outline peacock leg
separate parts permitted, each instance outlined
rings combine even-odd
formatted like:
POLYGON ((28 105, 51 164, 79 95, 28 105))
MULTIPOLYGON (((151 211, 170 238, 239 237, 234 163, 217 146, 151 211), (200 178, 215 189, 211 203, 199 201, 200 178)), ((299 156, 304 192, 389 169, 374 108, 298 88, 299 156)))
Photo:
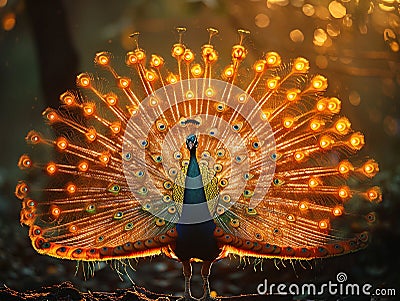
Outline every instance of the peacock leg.
POLYGON ((178 299, 178 301, 193 301, 198 299, 193 298, 191 294, 190 283, 191 285, 192 267, 190 261, 184 261, 182 262, 183 268, 183 273, 185 280, 185 288, 184 295, 183 297, 178 299))
POLYGON ((202 265, 201 271, 201 275, 203 280, 203 287, 204 293, 202 297, 199 299, 202 301, 207 301, 216 300, 210 296, 209 278, 212 261, 204 261, 202 265))

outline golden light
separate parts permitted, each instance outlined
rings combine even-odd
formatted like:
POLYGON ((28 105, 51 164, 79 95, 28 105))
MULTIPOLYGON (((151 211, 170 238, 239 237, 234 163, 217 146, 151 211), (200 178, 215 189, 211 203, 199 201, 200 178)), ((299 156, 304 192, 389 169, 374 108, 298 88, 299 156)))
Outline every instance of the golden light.
POLYGON ((308 71, 309 67, 309 61, 306 59, 301 57, 294 59, 292 71, 294 72, 305 73, 308 71))
POLYGON ((373 201, 381 202, 381 192, 379 187, 373 187, 368 190, 367 191, 366 193, 368 200, 373 201))
POLYGON ((60 95, 60 98, 61 102, 68 106, 71 106, 76 104, 76 100, 74 96, 69 92, 64 92, 64 93, 60 95))
POLYGON ((150 63, 152 67, 156 68, 161 67, 164 63, 164 62, 163 58, 157 55, 152 55, 150 63))
POLYGON ((260 13, 255 16, 255 22, 256 26, 260 28, 264 28, 268 27, 270 23, 270 19, 268 15, 261 13, 260 13))
POLYGON ((78 227, 76 225, 72 225, 68 228, 69 232, 73 233, 78 231, 78 227))
POLYGON ((10 31, 15 27, 16 21, 16 15, 13 13, 8 13, 3 16, 2 23, 3 29, 6 31, 10 31))
POLYGON ((50 175, 52 175, 56 173, 57 171, 57 167, 55 163, 51 162, 47 164, 46 168, 46 172, 50 175))
POLYGON ((335 130, 340 134, 346 134, 350 128, 351 127, 351 123, 350 122, 346 117, 341 117, 335 124, 335 130))
POLYGON ((287 117, 283 119, 283 126, 288 129, 294 124, 294 119, 290 117, 287 117))
POLYGON ((265 69, 266 62, 263 60, 259 60, 258 62, 257 60, 253 66, 253 68, 256 73, 260 73, 264 71, 265 69))
POLYGON ((321 75, 315 75, 311 81, 311 83, 313 88, 318 91, 322 91, 326 89, 328 85, 327 78, 321 75))
POLYGON ((345 175, 349 173, 349 172, 354 170, 354 168, 352 164, 349 161, 345 160, 341 162, 340 162, 338 166, 338 172, 343 175, 345 175))
POLYGON ((290 32, 289 36, 292 41, 296 43, 302 43, 304 40, 304 36, 303 32, 299 29, 295 29, 290 32))
POLYGON ((52 206, 51 209, 51 214, 54 218, 58 218, 61 213, 61 212, 60 208, 56 206, 52 206))
POLYGON ((97 53, 95 57, 95 62, 100 65, 103 66, 107 66, 109 64, 110 60, 110 53, 104 52, 99 52, 101 53, 97 53))
POLYGON ((338 192, 338 196, 342 199, 344 200, 345 199, 349 198, 351 196, 349 187, 345 186, 340 188, 339 188, 338 192))
POLYGON ((100 154, 98 158, 99 158, 99 160, 102 164, 107 165, 110 161, 111 156, 110 155, 108 152, 104 152, 100 154))
POLYGON ((83 73, 79 75, 78 74, 77 81, 78 86, 83 87, 81 88, 86 88, 90 87, 91 83, 90 77, 85 73, 83 73))
POLYGON ((83 161, 79 163, 78 166, 78 170, 82 172, 86 172, 89 168, 89 164, 85 161, 83 161))
POLYGON ((298 89, 289 89, 286 93, 286 99, 289 101, 294 101, 298 100, 298 94, 302 92, 298 89))
POLYGON ((324 135, 325 136, 321 136, 319 140, 319 144, 320 148, 325 149, 329 148, 334 142, 334 141, 330 136, 324 135))
POLYGON ((226 67, 223 73, 225 77, 230 78, 234 75, 234 71, 233 66, 230 66, 226 67))
POLYGON ((115 134, 118 134, 121 130, 121 123, 120 121, 116 121, 116 122, 111 123, 110 127, 111 131, 115 134))
POLYGON ((336 208, 335 206, 332 210, 332 214, 335 216, 341 216, 343 213, 343 208, 338 206, 336 208))
POLYGON ((278 77, 273 77, 275 78, 271 78, 267 80, 267 87, 271 90, 272 90, 276 89, 279 83, 280 78, 278 77))
POLYGON ((106 101, 109 106, 115 106, 117 103, 117 96, 114 94, 110 94, 106 96, 106 101))
POLYGON ((296 151, 298 152, 295 152, 294 157, 297 162, 298 162, 302 161, 305 157, 305 156, 304 152, 300 151, 296 151))
POLYGON ((293 214, 289 214, 286 216, 286 220, 290 222, 294 222, 296 219, 294 215, 293 214))
POLYGON ((77 190, 77 188, 75 184, 71 183, 67 185, 66 189, 69 194, 74 194, 77 190))
POLYGON ((335 97, 333 97, 329 99, 327 107, 329 111, 330 111, 335 114, 340 112, 341 103, 340 100, 335 97))
POLYGON ((314 131, 316 131, 320 129, 325 123, 321 120, 314 119, 310 121, 310 129, 314 131))
POLYGON ((319 220, 318 227, 323 230, 324 230, 328 228, 329 226, 329 221, 327 220, 321 220, 320 222, 319 220))
POLYGON ((95 109, 94 110, 95 106, 93 103, 88 103, 84 105, 83 108, 84 113, 86 116, 90 116, 94 113, 95 109))
POLYGON ((206 89, 205 93, 207 97, 211 97, 214 96, 215 91, 211 88, 207 88, 209 89, 206 89))
POLYGON ((89 142, 94 142, 92 141, 96 140, 97 136, 97 132, 96 132, 95 128, 91 127, 92 128, 89 128, 87 132, 86 131, 85 135, 89 142))
POLYGON ((350 145, 354 148, 354 149, 359 150, 364 146, 364 138, 363 134, 357 132, 353 134, 352 134, 349 140, 350 145))
POLYGON ((180 57, 183 53, 184 53, 185 49, 182 44, 177 44, 173 46, 172 51, 172 56, 176 58, 180 57))
POLYGON ((194 59, 194 55, 192 51, 188 49, 186 49, 183 56, 183 59, 188 63, 192 62, 194 59))
POLYGON ((68 142, 65 138, 61 137, 59 137, 56 141, 56 145, 59 150, 65 150, 68 146, 68 142))
POLYGON ((281 58, 278 53, 274 52, 268 52, 265 57, 266 62, 269 67, 275 67, 281 64, 281 58))
POLYGON ((337 19, 341 19, 342 18, 347 14, 347 10, 345 6, 341 3, 335 0, 335 1, 330 2, 330 3, 328 6, 329 11, 332 16, 337 19))
POLYGON ((191 72, 194 77, 200 77, 203 71, 201 66, 199 64, 195 64, 191 69, 191 72))
POLYGON ((368 176, 366 177, 371 177, 375 176, 378 171, 379 171, 379 167, 377 163, 373 160, 371 159, 364 163, 363 167, 362 168, 364 175, 368 176))
POLYGON ((157 78, 155 73, 151 71, 146 71, 145 76, 145 77, 147 80, 147 81, 151 82, 155 80, 157 78))
POLYGON ((177 76, 176 76, 172 73, 170 73, 167 78, 167 82, 171 84, 173 84, 177 82, 178 80, 177 76))
POLYGON ((309 209, 308 203, 305 201, 303 201, 299 203, 299 209, 302 211, 309 209))
POLYGON ((314 178, 310 178, 308 182, 308 186, 311 188, 313 188, 317 187, 320 183, 319 179, 312 177, 314 178))
POLYGON ((118 86, 122 89, 130 88, 129 87, 131 83, 131 80, 129 78, 121 77, 118 80, 118 86))

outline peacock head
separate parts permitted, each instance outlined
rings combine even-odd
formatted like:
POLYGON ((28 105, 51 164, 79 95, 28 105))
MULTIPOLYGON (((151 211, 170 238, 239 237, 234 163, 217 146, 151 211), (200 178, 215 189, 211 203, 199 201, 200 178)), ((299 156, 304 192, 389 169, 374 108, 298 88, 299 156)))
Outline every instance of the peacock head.
POLYGON ((189 151, 195 151, 198 145, 198 141, 196 136, 197 135, 191 134, 186 138, 186 144, 189 151))

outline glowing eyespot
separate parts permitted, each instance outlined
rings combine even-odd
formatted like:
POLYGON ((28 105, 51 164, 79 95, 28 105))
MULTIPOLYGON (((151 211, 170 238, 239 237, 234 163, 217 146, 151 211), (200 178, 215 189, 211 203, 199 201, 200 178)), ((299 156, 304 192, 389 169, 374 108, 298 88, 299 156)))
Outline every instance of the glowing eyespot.
POLYGON ((332 210, 332 214, 335 216, 341 216, 343 213, 343 208, 338 206, 336 208, 335 206, 332 210))
POLYGON ((74 194, 77 190, 77 189, 76 185, 71 183, 72 184, 68 184, 66 188, 66 191, 70 194, 74 194))
POLYGON ((77 81, 78 86, 83 87, 81 88, 86 88, 90 87, 91 83, 91 80, 87 73, 83 73, 79 75, 78 74, 77 81))
POLYGON ((203 72, 202 68, 199 64, 195 64, 191 69, 191 73, 193 77, 199 77, 201 76, 203 72))
POLYGON ((211 156, 210 152, 206 150, 202 152, 201 157, 204 159, 210 158, 211 156))
POLYGON ((292 127, 294 123, 294 119, 291 117, 287 117, 283 119, 283 126, 288 129, 292 127))
POLYGON ((265 69, 266 61, 262 60, 259 60, 258 62, 257 60, 253 66, 253 68, 256 73, 260 73, 264 71, 265 69))
POLYGON ((187 97, 185 98, 189 100, 194 98, 194 93, 193 92, 189 90, 190 91, 187 91, 185 96, 187 97))
POLYGON ((373 187, 369 189, 368 189, 366 193, 366 195, 369 201, 375 201, 380 202, 381 200, 381 192, 379 187, 373 187))
POLYGON ((228 66, 228 68, 227 66, 223 72, 223 74, 226 78, 230 78, 233 77, 234 73, 234 69, 233 66, 228 66))
POLYGON ((24 199, 27 195, 29 191, 28 185, 24 182, 23 181, 19 181, 15 189, 15 193, 16 197, 20 199, 24 199))
POLYGON ((177 76, 176 76, 172 73, 170 73, 166 79, 168 83, 173 84, 175 84, 178 80, 177 76))
POLYGON ((215 92, 212 88, 207 88, 209 89, 206 89, 205 93, 207 97, 211 97, 214 96, 215 92))
POLYGON ((367 176, 368 177, 372 177, 379 171, 379 167, 377 163, 373 160, 368 160, 367 163, 366 161, 362 167, 363 174, 367 176))
POLYGON ((286 94, 286 99, 289 101, 296 101, 300 98, 298 97, 301 92, 299 89, 289 89, 286 94))
POLYGON ((118 87, 122 89, 126 89, 130 87, 131 81, 129 78, 121 77, 117 80, 118 87))
POLYGON ((147 80, 147 81, 151 82, 155 80, 156 80, 157 77, 155 73, 151 71, 148 70, 147 72, 146 70, 145 77, 147 80))
POLYGON ((304 152, 300 151, 298 151, 294 153, 294 157, 297 162, 301 162, 305 157, 305 156, 304 152))
POLYGON ((271 111, 269 110, 263 110, 260 114, 260 116, 261 120, 265 121, 269 121, 267 120, 269 119, 271 115, 271 111))
POLYGON ((350 128, 350 124, 351 125, 348 119, 343 117, 342 116, 335 124, 335 130, 340 134, 346 134, 350 128))
POLYGON ((105 97, 105 99, 106 101, 109 106, 115 106, 117 104, 118 100, 117 96, 115 94, 111 93, 109 94, 105 97))
POLYGON ((309 68, 309 63, 307 59, 301 57, 294 60, 293 65, 292 71, 294 72, 305 73, 307 72, 309 68))
POLYGON ((128 52, 127 55, 126 63, 128 66, 131 65, 138 63, 138 57, 132 52, 128 52))
POLYGON ((95 61, 96 63, 102 66, 107 66, 109 64, 110 60, 110 54, 106 52, 101 52, 96 54, 95 61))
POLYGON ((338 196, 342 199, 344 200, 350 197, 351 197, 351 193, 349 187, 345 186, 340 188, 339 188, 338 192, 338 196))
POLYGON ((51 214, 54 218, 58 218, 61 213, 61 211, 59 207, 52 205, 54 206, 51 206, 50 212, 51 214))
POLYGON ((352 164, 349 161, 345 160, 341 162, 340 162, 338 166, 338 170, 340 174, 345 175, 349 173, 349 172, 354 170, 354 168, 352 164))
POLYGON ((157 68, 162 66, 164 62, 163 58, 157 55, 152 55, 150 63, 152 67, 153 67, 157 68))
POLYGON ((274 52, 268 52, 265 58, 268 66, 271 67, 275 67, 281 64, 281 58, 278 53, 274 52))
POLYGON ((192 62, 194 60, 194 56, 193 52, 189 49, 186 49, 183 56, 183 59, 188 63, 192 62))
POLYGON ((61 137, 56 140, 56 145, 58 149, 62 151, 63 150, 65 150, 68 146, 68 142, 65 138, 61 137))
POLYGON ((318 227, 323 230, 324 230, 328 228, 329 226, 329 221, 327 220, 321 220, 320 222, 319 220, 318 227))
POLYGON ((96 211, 96 206, 94 204, 90 204, 86 206, 86 212, 91 213, 95 213, 96 211))
POLYGON ((108 152, 104 152, 100 154, 98 158, 101 164, 106 165, 110 162, 111 158, 111 156, 108 152))
POLYGON ((336 114, 340 112, 341 104, 340 100, 334 97, 331 97, 327 102, 327 109, 333 113, 336 114))
POLYGON ((240 94, 238 97, 238 102, 241 103, 246 103, 248 99, 248 98, 247 94, 243 93, 244 94, 240 94))
POLYGON ((67 91, 60 95, 60 98, 61 102, 68 106, 72 106, 76 104, 76 100, 74 96, 74 95, 67 91))
POLYGON ((314 89, 318 91, 322 91, 326 89, 328 85, 327 80, 324 76, 320 75, 315 75, 311 81, 311 84, 314 89))
POLYGON ((277 88, 280 80, 280 77, 273 77, 275 78, 271 78, 267 80, 267 87, 271 90, 273 90, 277 88))
POLYGON ((46 167, 46 172, 50 175, 52 175, 56 173, 58 169, 56 164, 52 162, 51 162, 47 164, 46 167))
POLYGON ((325 136, 321 136, 319 140, 319 145, 321 149, 328 149, 334 142, 334 141, 331 137, 324 135, 325 136))
POLYGON ((91 103, 88 103, 84 105, 83 108, 84 115, 88 117, 94 114, 95 110, 95 105, 91 103))
POLYGON ((97 136, 97 133, 95 129, 96 128, 90 127, 86 133, 85 134, 86 137, 89 142, 94 142, 92 141, 96 140, 97 136))
POLYGON ((116 122, 111 123, 110 128, 112 132, 112 133, 116 134, 120 133, 121 129, 121 123, 120 121, 116 121, 116 122))
POLYGON ((363 134, 357 132, 353 134, 352 134, 349 140, 349 142, 352 148, 356 150, 360 150, 364 145, 364 138, 363 134))
POLYGON ((107 189, 107 191, 112 193, 116 195, 120 192, 121 188, 119 185, 113 183, 109 185, 107 189))
POLYGON ((310 121, 310 129, 314 131, 316 131, 320 129, 325 123, 323 121, 315 119, 314 119, 310 121))
POLYGON ((304 201, 303 201, 299 203, 299 206, 298 206, 301 211, 304 211, 309 209, 308 202, 304 201))
POLYGON ((51 110, 47 110, 43 113, 46 114, 46 115, 47 120, 51 123, 54 122, 59 121, 59 117, 57 113, 54 111, 50 109, 51 110))
POLYGON ((367 221, 370 223, 372 223, 376 221, 376 216, 375 212, 371 212, 367 214, 366 217, 367 221))
POLYGON ((27 155, 22 155, 19 160, 18 165, 19 168, 22 169, 27 169, 31 167, 32 166, 32 162, 29 156, 27 155))
POLYGON ((247 51, 242 45, 234 45, 232 51, 232 57, 233 59, 242 60, 246 57, 247 51))
POLYGON ((138 107, 133 105, 128 105, 130 106, 126 106, 126 107, 128 111, 131 116, 134 116, 139 112, 138 107))
POLYGON ((172 56, 176 58, 181 56, 184 53, 185 49, 183 45, 181 44, 175 44, 173 47, 172 52, 172 56))
POLYGON ((286 220, 290 222, 294 222, 296 219, 294 215, 292 214, 287 214, 286 216, 286 220))
POLYGON ((75 225, 71 225, 72 226, 69 226, 68 230, 70 231, 68 232, 74 233, 78 231, 78 227, 75 225))
POLYGON ((123 214, 124 215, 122 211, 117 211, 114 215, 113 217, 115 220, 119 220, 123 218, 123 214))
POLYGON ((316 178, 310 178, 308 182, 308 186, 311 188, 314 188, 318 186, 319 184, 320 186, 320 180, 316 178))
POLYGON ((41 142, 42 142, 42 138, 41 137, 39 133, 38 135, 38 133, 34 131, 30 131, 26 137, 27 138, 25 138, 28 143, 36 145, 37 144, 41 142))

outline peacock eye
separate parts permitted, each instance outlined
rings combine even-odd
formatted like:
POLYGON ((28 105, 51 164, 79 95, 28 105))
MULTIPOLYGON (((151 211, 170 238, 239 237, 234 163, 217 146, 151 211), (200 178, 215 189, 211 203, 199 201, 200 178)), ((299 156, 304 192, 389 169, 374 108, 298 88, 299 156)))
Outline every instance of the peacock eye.
POLYGON ((145 211, 149 211, 151 208, 151 204, 148 203, 144 205, 143 204, 142 209, 145 211))
POLYGON ((251 197, 254 193, 252 192, 254 191, 248 190, 247 189, 243 191, 243 196, 247 198, 251 197))
POLYGON ((172 206, 168 208, 168 212, 171 214, 177 213, 176 212, 176 207, 174 206, 172 206))
POLYGON ((225 109, 225 104, 221 103, 218 103, 216 106, 216 110, 219 112, 223 112, 225 109))
POLYGON ((271 157, 272 161, 276 162, 277 161, 282 157, 282 155, 278 153, 274 153, 270 154, 270 159, 271 157))
POLYGON ((157 155, 153 157, 153 160, 157 163, 161 163, 162 161, 162 156, 161 155, 157 155))
POLYGON ((89 213, 94 213, 96 210, 96 208, 94 204, 90 204, 86 207, 86 211, 89 213))
POLYGON ((113 218, 116 220, 118 220, 122 219, 123 215, 123 212, 121 211, 119 211, 115 213, 113 218))
POLYGON ((220 179, 219 184, 221 187, 226 187, 228 184, 228 180, 224 178, 222 179, 220 179))
POLYGON ((157 125, 157 129, 162 132, 166 130, 166 125, 164 123, 160 122, 158 122, 157 125))
POLYGON ((284 184, 284 180, 279 178, 275 178, 274 180, 273 178, 273 183, 275 186, 279 186, 283 184, 284 184))
POLYGON ((225 152, 226 153, 224 149, 218 149, 216 152, 217 157, 221 158, 225 156, 225 152))
POLYGON ((260 143, 258 142, 254 142, 252 143, 252 147, 254 150, 258 150, 260 147, 260 143))
POLYGON ((222 200, 227 203, 229 203, 231 199, 230 195, 223 195, 222 200))
POLYGON ((179 125, 182 127, 186 127, 187 123, 187 118, 182 117, 179 121, 179 125))
POLYGON ((163 201, 167 203, 171 201, 171 196, 169 195, 164 195, 163 197, 163 201))
POLYGON ((232 129, 236 132, 238 132, 242 129, 243 123, 239 122, 236 123, 232 125, 232 129))
POLYGON ((142 148, 146 148, 148 145, 148 141, 146 140, 141 140, 139 143, 139 144, 142 148))
POLYGON ((126 161, 130 161, 132 158, 132 154, 129 152, 128 152, 123 155, 123 159, 126 161))
POLYGON ((212 157, 211 156, 210 152, 208 151, 204 151, 202 154, 202 158, 205 159, 212 157))
POLYGON ((117 194, 120 192, 120 186, 116 184, 110 184, 108 187, 108 191, 112 193, 117 194))
POLYGON ((218 134, 218 130, 216 128, 212 128, 211 130, 210 128, 209 135, 213 137, 214 137, 218 134))
POLYGON ((180 151, 176 151, 175 153, 174 151, 174 159, 179 160, 182 158, 182 153, 180 151))
POLYGON ((140 170, 135 172, 135 176, 140 178, 144 176, 145 172, 144 174, 144 171, 140 170))
POLYGON ((221 172, 223 168, 223 166, 221 164, 217 163, 215 164, 214 165, 214 170, 217 172, 221 172))
POLYGON ((131 222, 127 223, 125 226, 125 230, 129 230, 133 229, 133 223, 131 222))
POLYGON ((242 163, 244 160, 246 156, 244 155, 239 155, 235 157, 235 161, 238 163, 242 163))
POLYGON ((144 186, 142 187, 138 190, 139 194, 143 195, 147 195, 148 191, 148 189, 144 186))
POLYGON ((177 176, 176 175, 177 173, 177 169, 175 168, 170 168, 168 172, 171 177, 177 176))
POLYGON ((172 189, 172 182, 170 181, 165 181, 163 187, 164 185, 165 190, 166 188, 167 190, 172 189))

